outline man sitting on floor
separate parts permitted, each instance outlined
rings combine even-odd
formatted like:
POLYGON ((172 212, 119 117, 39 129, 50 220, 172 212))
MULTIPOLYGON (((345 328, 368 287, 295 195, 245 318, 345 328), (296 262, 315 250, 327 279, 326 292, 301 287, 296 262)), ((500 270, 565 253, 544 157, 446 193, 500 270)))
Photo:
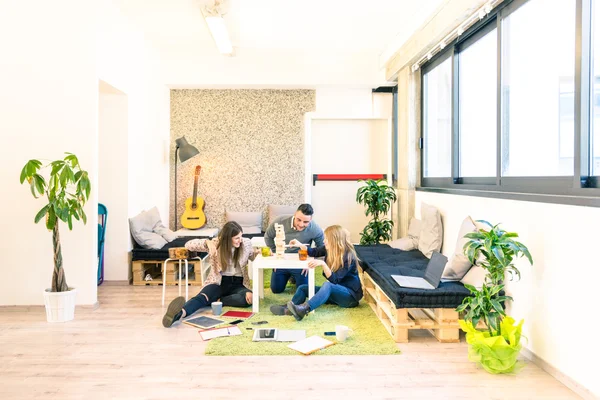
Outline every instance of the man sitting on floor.
MULTIPOLYGON (((301 243, 310 246, 313 241, 316 247, 320 247, 324 245, 323 238, 323 231, 312 219, 314 211, 310 204, 301 204, 298 208, 294 215, 276 217, 267 229, 264 236, 266 245, 271 248, 272 253, 276 251, 275 240, 275 223, 281 224, 284 228, 286 244, 295 239, 301 243)), ((290 277, 293 277, 297 286, 308 283, 308 278, 299 270, 274 269, 271 276, 271 289, 273 293, 279 293, 283 292, 290 277)), ((300 249, 297 247, 286 248, 286 253, 296 253, 300 249)))

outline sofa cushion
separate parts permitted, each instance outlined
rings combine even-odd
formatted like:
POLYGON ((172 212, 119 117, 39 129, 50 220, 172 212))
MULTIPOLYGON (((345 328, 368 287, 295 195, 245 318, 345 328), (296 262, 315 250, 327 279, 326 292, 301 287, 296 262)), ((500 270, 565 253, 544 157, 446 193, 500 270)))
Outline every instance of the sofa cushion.
POLYGON ((415 243, 414 239, 413 239, 409 237, 405 237, 403 238, 397 239, 388 243, 389 246, 393 248, 401 250, 408 251, 416 249, 415 243))
POLYGON ((442 246, 443 233, 441 217, 440 213, 438 209, 425 203, 421 203, 421 228, 418 241, 418 250, 428 258, 431 258, 432 253, 435 251, 440 251, 442 246))
POLYGON ((268 205, 268 218, 267 229, 274 220, 276 218, 283 215, 294 215, 297 209, 297 206, 275 205, 268 205))
POLYGON ((131 233, 135 241, 144 248, 151 249, 161 249, 165 244, 174 240, 177 236, 176 234, 162 224, 157 207, 155 207, 150 210, 142 212, 136 216, 129 219, 131 233))
POLYGON ((483 286, 487 273, 486 269, 480 266, 472 266, 469 270, 465 275, 460 281, 461 283, 471 285, 479 289, 483 286))
POLYGON ((401 287, 390 276, 394 274, 422 277, 429 261, 419 250, 405 251, 392 248, 386 245, 362 246, 354 246, 360 259, 360 264, 364 271, 373 279, 392 301, 397 308, 456 308, 470 292, 459 282, 440 282, 438 288, 431 290, 418 289, 401 287))
POLYGON ((453 255, 450 258, 444 270, 442 277, 443 279, 452 280, 461 280, 471 268, 472 265, 468 258, 464 253, 463 247, 469 239, 463 238, 466 234, 477 231, 476 225, 468 215, 463 221, 459 230, 456 244, 453 255))
POLYGON ((248 234, 254 234, 262 232, 262 212, 238 212, 226 211, 226 218, 227 222, 234 221, 238 223, 243 229, 243 233, 248 234))

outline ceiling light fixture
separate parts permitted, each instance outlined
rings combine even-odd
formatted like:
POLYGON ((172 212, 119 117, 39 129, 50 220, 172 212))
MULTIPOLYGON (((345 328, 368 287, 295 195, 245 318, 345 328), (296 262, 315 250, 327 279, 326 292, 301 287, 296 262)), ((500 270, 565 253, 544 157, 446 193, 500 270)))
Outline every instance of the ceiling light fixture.
POLYGON ((223 0, 214 0, 207 4, 201 5, 203 15, 217 47, 220 53, 230 55, 233 53, 233 48, 225 22, 223 18, 224 13, 223 8, 223 0))

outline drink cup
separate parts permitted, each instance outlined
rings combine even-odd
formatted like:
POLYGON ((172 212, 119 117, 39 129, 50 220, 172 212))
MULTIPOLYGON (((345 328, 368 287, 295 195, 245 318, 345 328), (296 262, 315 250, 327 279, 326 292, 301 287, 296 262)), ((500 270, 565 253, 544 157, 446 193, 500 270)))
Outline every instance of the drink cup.
POLYGON ((211 306, 213 314, 214 315, 218 316, 221 315, 222 311, 222 302, 212 302, 211 306))

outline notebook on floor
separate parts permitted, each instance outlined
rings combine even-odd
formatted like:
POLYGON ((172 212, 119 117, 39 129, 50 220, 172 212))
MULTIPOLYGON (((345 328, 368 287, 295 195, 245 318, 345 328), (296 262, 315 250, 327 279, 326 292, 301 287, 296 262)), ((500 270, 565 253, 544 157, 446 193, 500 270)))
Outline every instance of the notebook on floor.
POLYGON ((213 318, 212 318, 205 316, 200 316, 198 317, 194 317, 183 321, 183 323, 200 328, 210 328, 223 323, 225 321, 213 318))
POLYGON ((303 339, 307 336, 305 330, 281 330, 273 328, 259 328, 254 330, 253 341, 267 341, 290 342, 295 342, 303 339))
POLYGON ((251 317, 255 314, 253 312, 241 311, 235 311, 231 310, 221 315, 221 317, 235 318, 242 319, 246 319, 251 317))
POLYGON ((399 286, 411 288, 425 289, 429 290, 436 289, 438 286, 446 264, 448 260, 444 255, 438 252, 433 252, 430 260, 426 268, 424 277, 417 277, 398 275, 390 275, 397 282, 399 286))
POLYGON ((303 354, 308 355, 314 352, 325 348, 334 345, 335 343, 316 335, 310 337, 291 344, 287 346, 292 349, 298 351, 303 354))
POLYGON ((219 327, 198 331, 204 341, 219 337, 232 336, 242 335, 241 330, 236 326, 227 326, 223 327, 219 327))

